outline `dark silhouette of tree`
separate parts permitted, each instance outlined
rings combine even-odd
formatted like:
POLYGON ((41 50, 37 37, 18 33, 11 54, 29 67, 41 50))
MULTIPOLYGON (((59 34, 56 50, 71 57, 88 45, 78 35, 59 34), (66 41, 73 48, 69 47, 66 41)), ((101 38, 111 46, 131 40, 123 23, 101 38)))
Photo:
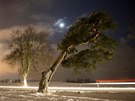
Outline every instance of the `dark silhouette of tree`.
POLYGON ((115 48, 116 42, 107 34, 108 32, 113 30, 116 28, 117 24, 115 21, 114 22, 111 16, 110 16, 105 12, 94 12, 90 14, 91 15, 81 17, 72 25, 69 28, 66 34, 59 44, 58 45, 58 49, 62 51, 61 52, 57 59, 47 71, 42 72, 42 76, 39 86, 38 92, 45 93, 49 92, 48 91, 48 84, 49 84, 52 77, 55 72, 60 64, 62 64, 63 67, 70 68, 70 67, 74 68, 75 71, 80 71, 83 69, 87 70, 91 70, 94 69, 97 63, 102 62, 106 60, 111 60, 113 55, 113 49, 115 48), (84 48, 77 48, 81 46, 84 48))
POLYGON ((38 66, 44 65, 44 66, 47 64, 44 64, 50 61, 48 59, 51 57, 49 51, 49 44, 47 44, 47 34, 43 32, 38 32, 32 27, 30 26, 23 31, 18 30, 13 33, 11 38, 11 42, 9 44, 9 48, 11 49, 10 53, 6 56, 4 60, 6 60, 9 64, 16 65, 16 64, 20 66, 19 73, 19 74, 23 76, 24 81, 24 85, 27 86, 27 80, 28 74, 30 70, 31 67, 35 68, 36 70, 38 66))

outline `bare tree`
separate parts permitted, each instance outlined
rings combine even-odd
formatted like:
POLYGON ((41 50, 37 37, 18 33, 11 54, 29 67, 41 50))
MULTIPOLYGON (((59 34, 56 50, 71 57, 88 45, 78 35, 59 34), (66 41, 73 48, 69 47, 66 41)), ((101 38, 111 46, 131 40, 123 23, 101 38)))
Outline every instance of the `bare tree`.
POLYGON ((49 44, 47 42, 47 34, 43 32, 38 32, 32 27, 30 26, 23 31, 18 30, 13 33, 11 37, 11 42, 9 44, 11 50, 9 54, 7 55, 6 56, 4 60, 5 60, 10 64, 14 64, 20 66, 19 73, 19 74, 23 76, 24 86, 27 86, 27 78, 31 67, 35 68, 36 70, 38 66, 44 65, 45 67, 45 63, 47 63, 51 57, 49 50, 50 48, 49 44))

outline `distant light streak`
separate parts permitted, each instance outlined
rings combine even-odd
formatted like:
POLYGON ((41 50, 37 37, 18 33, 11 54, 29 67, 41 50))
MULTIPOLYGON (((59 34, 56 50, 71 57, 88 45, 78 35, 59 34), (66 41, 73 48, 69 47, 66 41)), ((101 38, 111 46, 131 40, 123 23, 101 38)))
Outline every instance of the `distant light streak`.
POLYGON ((116 87, 118 88, 114 87, 103 87, 99 88, 95 87, 49 87, 50 90, 58 90, 71 91, 104 91, 113 90, 122 91, 120 90, 127 91, 135 91, 135 88, 128 88, 124 87, 120 88, 116 87))
POLYGON ((110 85, 116 85, 114 84, 123 85, 135 85, 135 82, 108 82, 106 83, 95 83, 97 84, 110 85))
MULTIPOLYGON (((53 90, 68 91, 134 91, 135 93, 135 88, 133 87, 98 87, 100 88, 96 87, 49 87, 49 90, 53 90)), ((29 87, 21 86, 0 86, 0 88, 15 89, 33 89, 37 90, 38 88, 39 87, 27 86, 29 87)))

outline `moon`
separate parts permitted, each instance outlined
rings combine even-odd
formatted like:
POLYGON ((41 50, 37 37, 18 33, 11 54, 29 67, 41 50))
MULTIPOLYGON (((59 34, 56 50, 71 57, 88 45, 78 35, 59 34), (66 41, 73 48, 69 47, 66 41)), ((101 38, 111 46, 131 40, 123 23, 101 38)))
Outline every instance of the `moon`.
POLYGON ((65 29, 66 25, 65 21, 63 20, 65 19, 59 19, 55 22, 54 26, 61 29, 65 29))
POLYGON ((65 23, 61 22, 59 25, 60 28, 64 28, 65 27, 65 23))

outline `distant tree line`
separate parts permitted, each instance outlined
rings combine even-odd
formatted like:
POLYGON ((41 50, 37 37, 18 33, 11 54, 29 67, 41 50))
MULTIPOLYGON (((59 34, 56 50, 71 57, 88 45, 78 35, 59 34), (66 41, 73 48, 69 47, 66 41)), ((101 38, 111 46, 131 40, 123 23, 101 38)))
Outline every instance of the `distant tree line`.
POLYGON ((95 80, 85 79, 79 79, 73 80, 67 79, 66 82, 77 83, 95 83, 96 81, 95 80))
POLYGON ((20 83, 23 82, 19 79, 12 80, 8 79, 2 79, 1 78, 0 83, 20 83))

